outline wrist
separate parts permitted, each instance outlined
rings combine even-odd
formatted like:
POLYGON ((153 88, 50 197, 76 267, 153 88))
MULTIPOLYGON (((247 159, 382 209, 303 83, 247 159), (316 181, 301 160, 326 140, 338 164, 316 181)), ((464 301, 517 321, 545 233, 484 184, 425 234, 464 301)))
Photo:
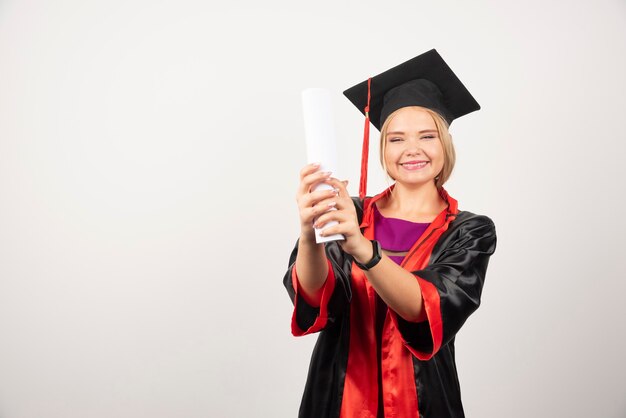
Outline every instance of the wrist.
POLYGON ((317 245, 315 234, 312 228, 309 228, 311 232, 307 231, 302 231, 299 238, 299 244, 302 245, 317 245))
POLYGON ((372 246, 371 241, 364 237, 362 237, 356 250, 352 255, 355 260, 356 261, 362 264, 364 264, 371 260, 373 256, 373 250, 372 246))
POLYGON ((359 268, 365 271, 369 270, 375 266, 380 262, 382 255, 382 251, 379 243, 375 240, 370 241, 365 239, 366 249, 365 247, 361 253, 360 251, 358 255, 353 255, 355 262, 359 268))

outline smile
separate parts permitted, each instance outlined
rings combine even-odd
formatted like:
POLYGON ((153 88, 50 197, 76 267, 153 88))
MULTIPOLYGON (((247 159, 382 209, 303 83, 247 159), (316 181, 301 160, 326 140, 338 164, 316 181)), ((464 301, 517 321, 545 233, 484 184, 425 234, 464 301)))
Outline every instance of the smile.
POLYGON ((419 170, 426 166, 428 163, 428 161, 412 161, 408 162, 399 164, 404 168, 411 171, 415 170, 419 170))

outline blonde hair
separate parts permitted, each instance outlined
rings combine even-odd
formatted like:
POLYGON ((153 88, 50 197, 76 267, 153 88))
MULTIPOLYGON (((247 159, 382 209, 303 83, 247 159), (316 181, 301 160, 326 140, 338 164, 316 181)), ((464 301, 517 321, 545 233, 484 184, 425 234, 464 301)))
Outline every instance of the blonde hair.
MULTIPOLYGON (((418 106, 411 106, 411 107, 424 110, 432 117, 437 129, 439 138, 442 145, 444 157, 444 163, 441 171, 435 178, 435 185, 438 189, 442 187, 450 177, 452 173, 455 164, 456 156, 452 138, 449 132, 449 126, 446 120, 438 113, 430 109, 418 106)), ((390 114, 385 121, 381 129, 380 142, 380 161, 385 172, 389 175, 384 157, 386 146, 386 134, 391 121, 401 108, 390 114)))

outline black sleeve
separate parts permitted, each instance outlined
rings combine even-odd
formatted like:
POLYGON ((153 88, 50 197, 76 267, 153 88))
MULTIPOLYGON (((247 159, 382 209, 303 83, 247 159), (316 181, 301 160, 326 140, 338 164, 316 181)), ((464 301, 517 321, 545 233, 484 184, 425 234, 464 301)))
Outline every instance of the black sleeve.
MULTIPOLYGON (((338 316, 345 315, 352 297, 350 279, 353 258, 345 253, 337 242, 330 242, 325 244, 326 257, 329 264, 329 274, 323 288, 322 300, 319 307, 310 306, 298 293, 297 276, 295 270, 295 264, 298 248, 297 242, 289 260, 289 267, 282 281, 294 305, 294 310, 292 318, 292 334, 297 335, 303 335, 317 332, 338 322, 338 316)), ((363 204, 359 199, 352 197, 359 222, 362 220, 363 204)))
POLYGON ((288 269, 283 279, 283 283, 294 305, 294 310, 292 318, 292 334, 297 335, 304 335, 317 332, 336 323, 339 316, 344 314, 351 299, 350 276, 352 259, 344 253, 336 242, 325 243, 326 258, 329 265, 329 273, 322 289, 322 299, 319 307, 314 307, 307 303, 299 293, 295 265, 298 247, 298 242, 290 256, 288 269))
POLYGON ((437 254, 426 268, 413 272, 420 285, 427 317, 427 322, 411 323, 396 315, 399 328, 408 347, 420 360, 428 360, 443 346, 451 341, 470 315, 479 307, 481 295, 490 256, 495 252, 497 238, 494 224, 487 216, 475 215, 457 227, 432 253, 437 254))

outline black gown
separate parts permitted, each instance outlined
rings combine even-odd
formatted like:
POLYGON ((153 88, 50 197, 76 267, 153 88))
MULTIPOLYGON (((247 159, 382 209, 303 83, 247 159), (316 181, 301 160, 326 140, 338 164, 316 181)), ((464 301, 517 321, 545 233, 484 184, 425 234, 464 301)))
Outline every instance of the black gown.
MULTIPOLYGON (((440 194, 448 203, 448 207, 439 214, 405 257, 402 266, 413 273, 421 288, 427 320, 419 323, 408 322, 389 309, 383 314, 384 322, 377 338, 376 323, 381 321, 380 301, 363 273, 336 242, 326 244, 325 249, 329 266, 329 275, 323 288, 320 307, 310 306, 300 295, 295 264, 297 244, 291 255, 288 269, 283 282, 293 302, 292 333, 297 336, 320 332, 313 352, 299 414, 300 418, 377 418, 383 410, 385 417, 454 418, 464 417, 455 359, 454 337, 467 318, 478 308, 489 259, 496 249, 496 233, 494 223, 486 216, 458 210, 458 202, 441 187, 440 194)), ((365 238, 373 239, 373 203, 390 192, 391 188, 363 202, 353 198, 365 238)))

